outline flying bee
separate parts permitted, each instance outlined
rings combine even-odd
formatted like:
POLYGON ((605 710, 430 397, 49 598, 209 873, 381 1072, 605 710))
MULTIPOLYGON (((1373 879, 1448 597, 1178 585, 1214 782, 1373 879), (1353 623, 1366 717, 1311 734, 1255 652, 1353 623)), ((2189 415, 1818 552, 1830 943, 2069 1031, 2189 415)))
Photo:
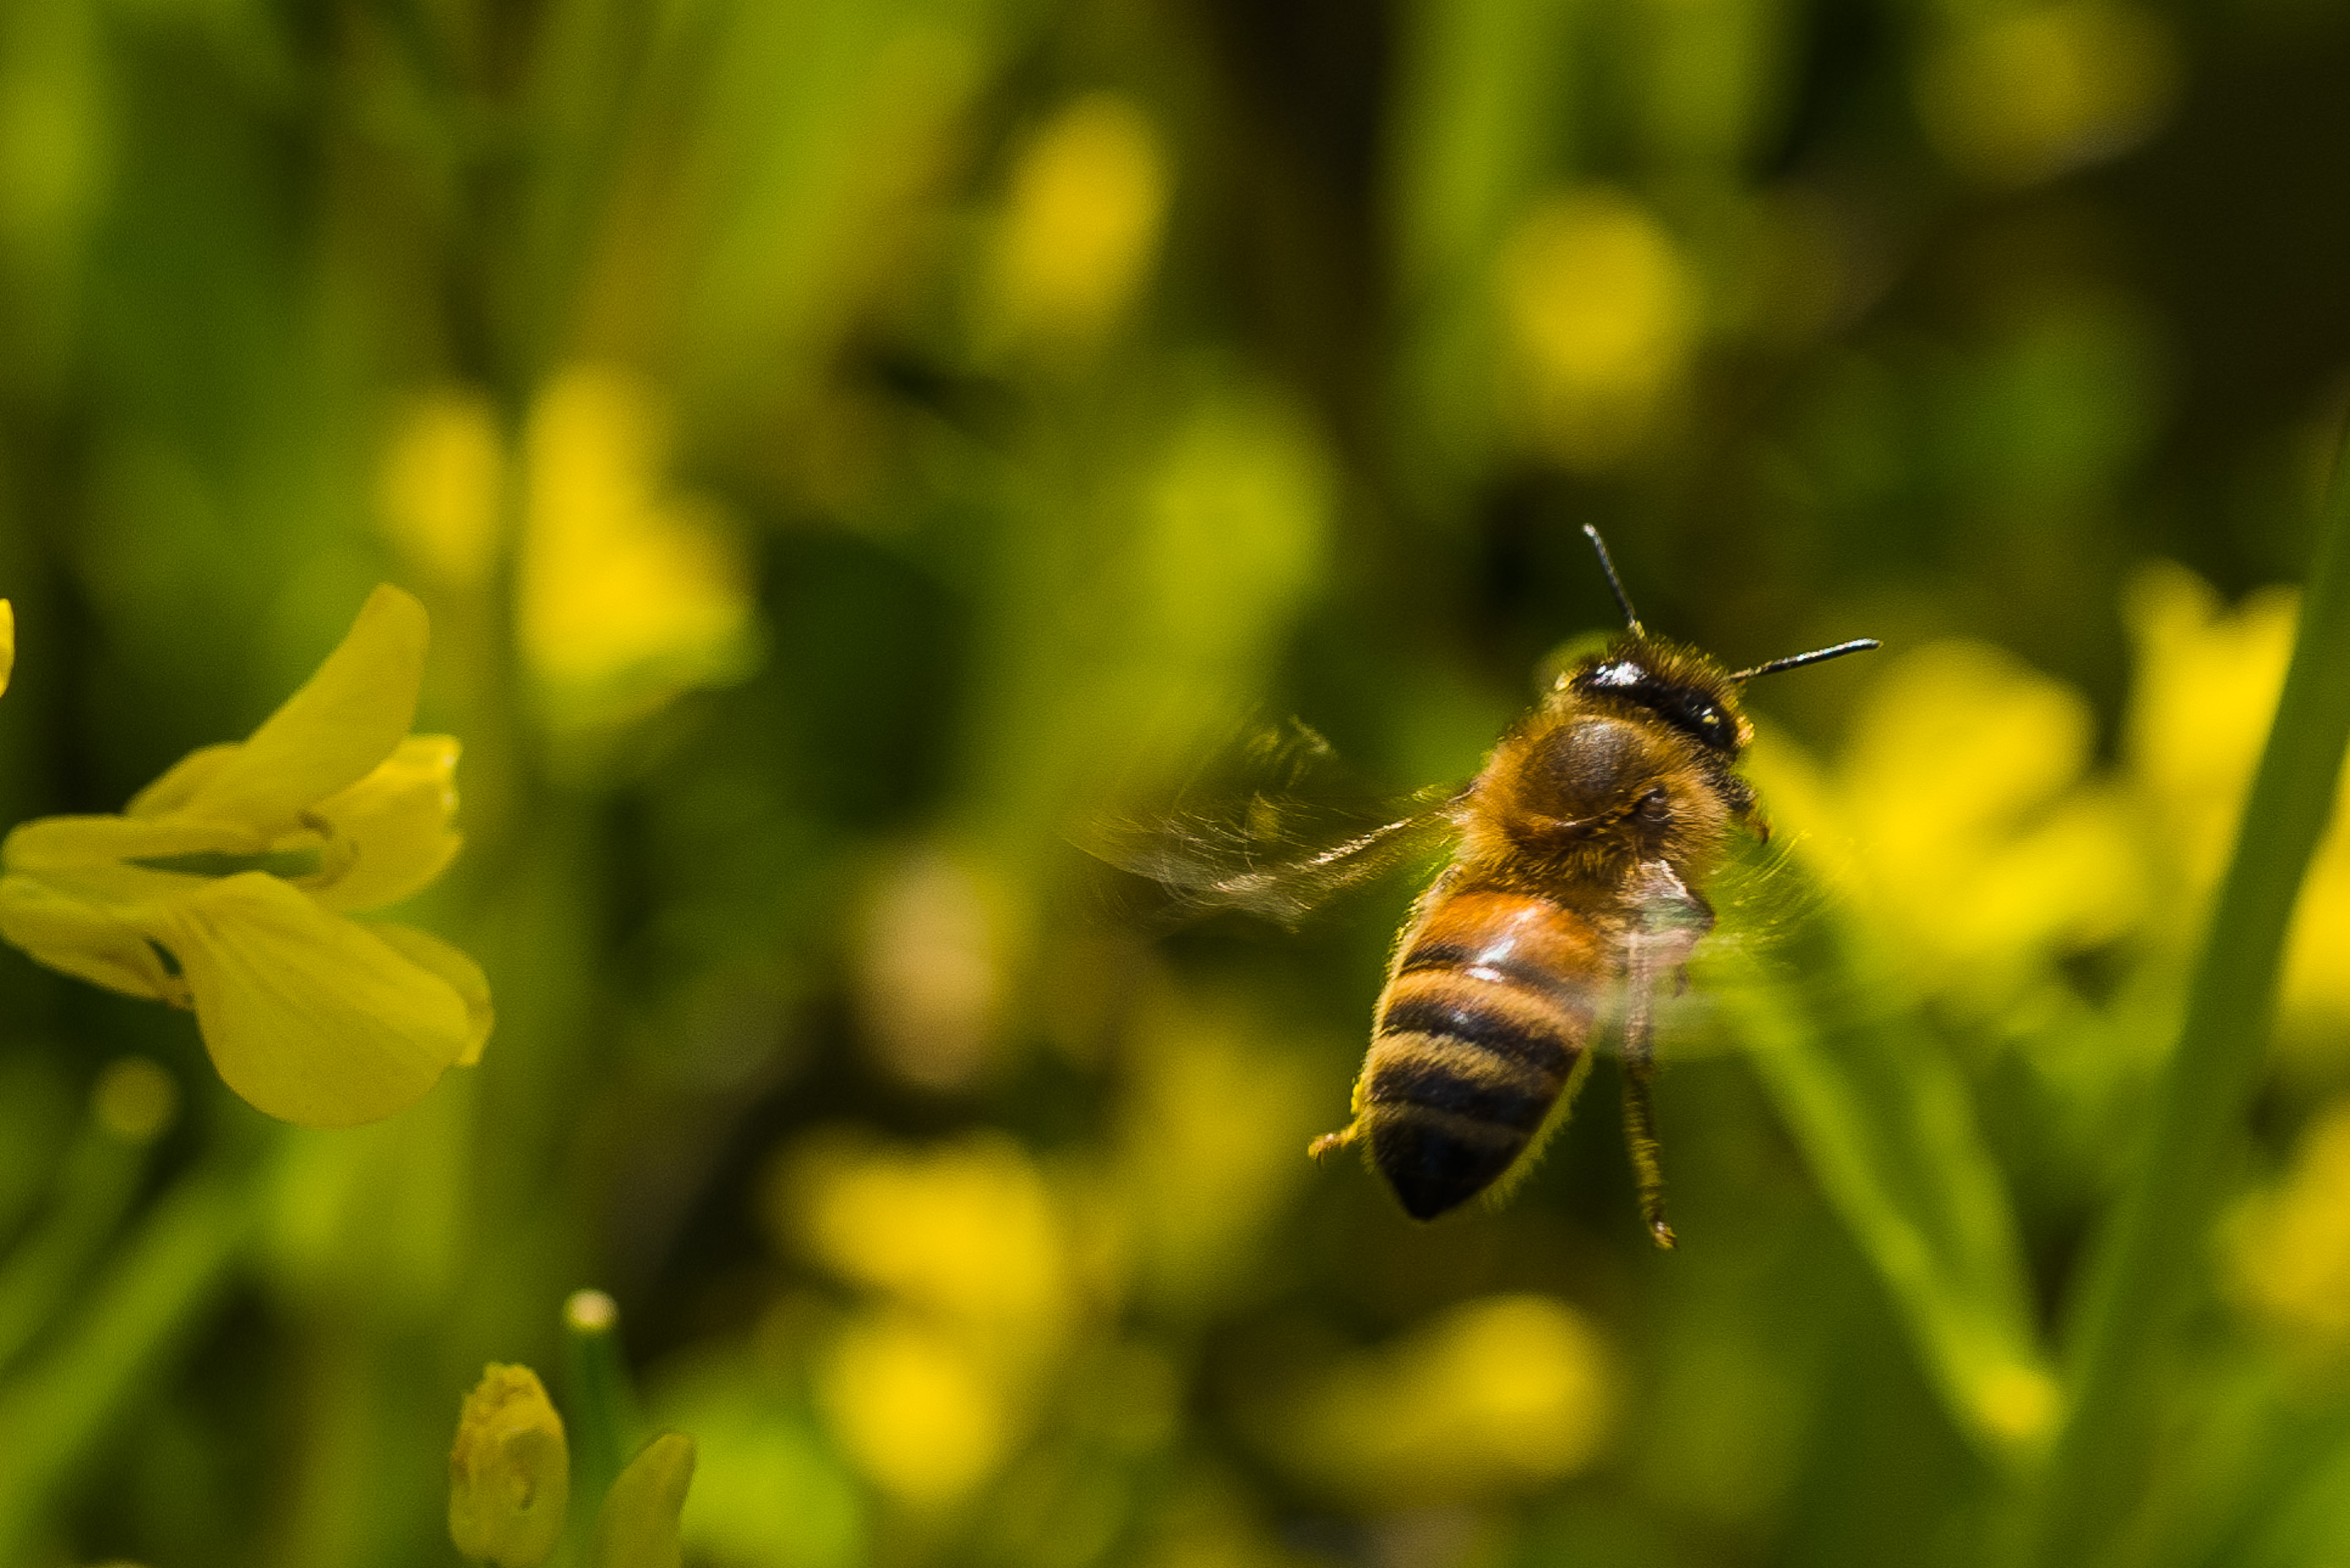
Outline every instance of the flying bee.
POLYGON ((1638 620, 1596 529, 1586 526, 1627 629, 1563 672, 1537 707, 1499 741, 1472 781, 1419 813, 1296 860, 1231 867, 1211 844, 1123 859, 1191 897, 1290 917, 1322 894, 1376 873, 1433 835, 1451 842, 1450 860, 1418 899, 1395 945, 1347 1126, 1312 1143, 1314 1157, 1359 1143, 1413 1218, 1433 1220, 1490 1188, 1526 1157, 1574 1096, 1601 1017, 1616 1010, 1621 1039, 1625 1128, 1645 1223, 1659 1247, 1672 1248, 1651 1096, 1655 1010, 1662 988, 1685 984, 1685 965, 1716 919, 1701 889, 1723 859, 1734 828, 1768 837, 1752 787, 1732 770, 1753 731, 1739 707, 1742 686, 1752 679, 1880 646, 1862 639, 1731 672, 1710 656, 1648 633, 1638 620))

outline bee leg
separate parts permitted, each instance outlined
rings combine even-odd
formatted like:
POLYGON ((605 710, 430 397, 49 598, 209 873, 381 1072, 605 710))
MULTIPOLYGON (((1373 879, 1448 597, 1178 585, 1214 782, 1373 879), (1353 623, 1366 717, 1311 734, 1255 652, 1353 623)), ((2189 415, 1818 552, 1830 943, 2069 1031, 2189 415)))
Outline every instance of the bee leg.
POLYGON ((1637 1052, 1627 1047, 1624 1062, 1624 1122, 1627 1143, 1636 1177, 1643 1219, 1657 1247, 1672 1251, 1677 1240, 1666 1218, 1659 1141, 1656 1134, 1651 1089, 1654 1069, 1653 1058, 1643 1041, 1637 1052))
POLYGON ((1309 1157, 1318 1162, 1331 1152, 1348 1146, 1355 1142, 1359 1136, 1361 1124, 1358 1119, 1341 1130, 1317 1137, 1310 1143, 1307 1151, 1309 1157))

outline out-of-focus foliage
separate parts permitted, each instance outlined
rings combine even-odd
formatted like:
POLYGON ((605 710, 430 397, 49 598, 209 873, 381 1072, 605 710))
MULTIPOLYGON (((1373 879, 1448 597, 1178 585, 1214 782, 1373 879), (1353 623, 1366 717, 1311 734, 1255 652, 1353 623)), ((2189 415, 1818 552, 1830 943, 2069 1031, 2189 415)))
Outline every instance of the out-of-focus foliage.
MULTIPOLYGON (((265 720, 388 579, 430 611, 418 727, 461 740, 463 856, 396 912, 478 958, 498 1014, 481 1060, 376 1126, 336 1132, 274 1123, 222 1085, 189 1018, 0 955, 0 1563, 375 1568, 452 1563, 449 1437, 484 1364, 539 1366, 575 1433, 568 1551, 596 1551, 595 1505, 625 1473, 610 1560, 731 1567, 1994 1563, 2022 1538, 2077 1385, 2090 1249, 2130 1179, 2284 670, 2350 345, 2350 213, 2334 197, 2350 21, 2308 3, 1555 0, 806 0, 795 4, 0 0, 0 580, 20 641, 0 721, 0 824, 121 813, 177 760, 265 720), (1659 1104, 1680 1251, 1648 1248, 1601 1062, 1577 1116, 1506 1204, 1414 1226, 1363 1168, 1303 1152, 1340 1122, 1410 876, 1385 879, 1295 931, 1194 919, 1081 854, 1219 782, 1250 734, 1297 713, 1366 781, 1333 820, 1468 774, 1562 648, 1616 621, 1580 524, 1604 528, 1648 624, 1744 664, 1864 634, 1886 651, 1758 681, 1752 773, 1774 830, 1712 890, 1725 918, 1667 1023, 1659 1104), (556 1307, 587 1282, 626 1308, 628 1366, 576 1354, 556 1307)), ((2272 1064, 2237 1155, 2190 1173, 2225 1215, 2182 1284, 2186 1331, 2153 1397, 2159 1458, 2114 1563, 2319 1564, 2349 1549, 2350 836, 2314 862, 2290 944, 2272 1064)), ((454 752, 409 759, 444 793, 454 752)))

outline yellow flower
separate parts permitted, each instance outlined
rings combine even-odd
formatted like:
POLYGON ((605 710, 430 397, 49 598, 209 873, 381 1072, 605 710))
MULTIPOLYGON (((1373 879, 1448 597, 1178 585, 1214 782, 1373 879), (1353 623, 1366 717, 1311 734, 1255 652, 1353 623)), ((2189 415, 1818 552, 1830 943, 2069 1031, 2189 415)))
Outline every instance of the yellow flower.
POLYGON ((48 817, 17 826, 0 846, 0 935, 47 966, 120 992, 192 1009, 213 1064, 233 1090, 266 1114, 310 1127, 345 1127, 383 1118, 418 1100, 450 1065, 476 1061, 492 1025, 487 982, 470 958, 434 937, 400 926, 356 923, 346 913, 398 902, 433 880, 456 852, 453 738, 410 735, 429 628, 421 604, 387 585, 371 594, 350 631, 313 678, 244 742, 193 752, 131 801, 124 815, 48 817))
POLYGON ((449 1523, 452 1539, 462 1553, 507 1568, 535 1568, 552 1553, 563 1532, 569 1496, 568 1451, 563 1425, 536 1375, 525 1366, 491 1364, 464 1402, 450 1458, 449 1523))
POLYGON ((5 692, 12 674, 15 656, 15 625, 12 603, 0 598, 0 694, 5 692))

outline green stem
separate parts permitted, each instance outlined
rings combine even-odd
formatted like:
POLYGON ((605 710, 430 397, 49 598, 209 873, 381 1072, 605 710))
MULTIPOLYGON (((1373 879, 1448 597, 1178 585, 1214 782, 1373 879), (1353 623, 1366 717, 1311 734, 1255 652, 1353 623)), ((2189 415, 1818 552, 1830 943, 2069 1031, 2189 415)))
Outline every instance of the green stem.
POLYGON ((2039 1496, 2028 1561, 2053 1568, 2070 1568, 2110 1559, 2148 1486, 2174 1332, 2204 1279, 2210 1225, 2229 1183, 2262 1066, 2286 938, 2305 871, 2333 815, 2350 721, 2350 452, 2339 462, 2324 514, 2292 661, 2210 926, 2176 1048, 2159 1086, 2157 1114, 2129 1184, 2100 1238, 2069 1345, 2074 1399, 2039 1496))
POLYGON ((566 1303, 563 1313, 566 1364, 565 1404, 573 1462, 573 1513, 583 1533, 590 1532, 604 1496, 643 1439, 643 1420, 633 1382, 623 1358, 616 1309, 609 1296, 599 1291, 585 1290, 575 1293, 566 1303))
POLYGON ((26 1543, 67 1478, 76 1472, 129 1402, 158 1371, 171 1348, 223 1285, 251 1230, 255 1205, 248 1185, 216 1170, 191 1175, 158 1202, 99 1282, 74 1327, 57 1337, 49 1352, 0 1388, 0 1562, 25 1562, 26 1543))
POLYGON ((127 1139, 94 1116, 86 1124, 63 1165, 54 1203, 36 1229, 0 1261, 0 1372, 5 1372, 58 1315, 70 1293, 114 1234, 136 1196, 145 1171, 146 1143, 127 1139))

